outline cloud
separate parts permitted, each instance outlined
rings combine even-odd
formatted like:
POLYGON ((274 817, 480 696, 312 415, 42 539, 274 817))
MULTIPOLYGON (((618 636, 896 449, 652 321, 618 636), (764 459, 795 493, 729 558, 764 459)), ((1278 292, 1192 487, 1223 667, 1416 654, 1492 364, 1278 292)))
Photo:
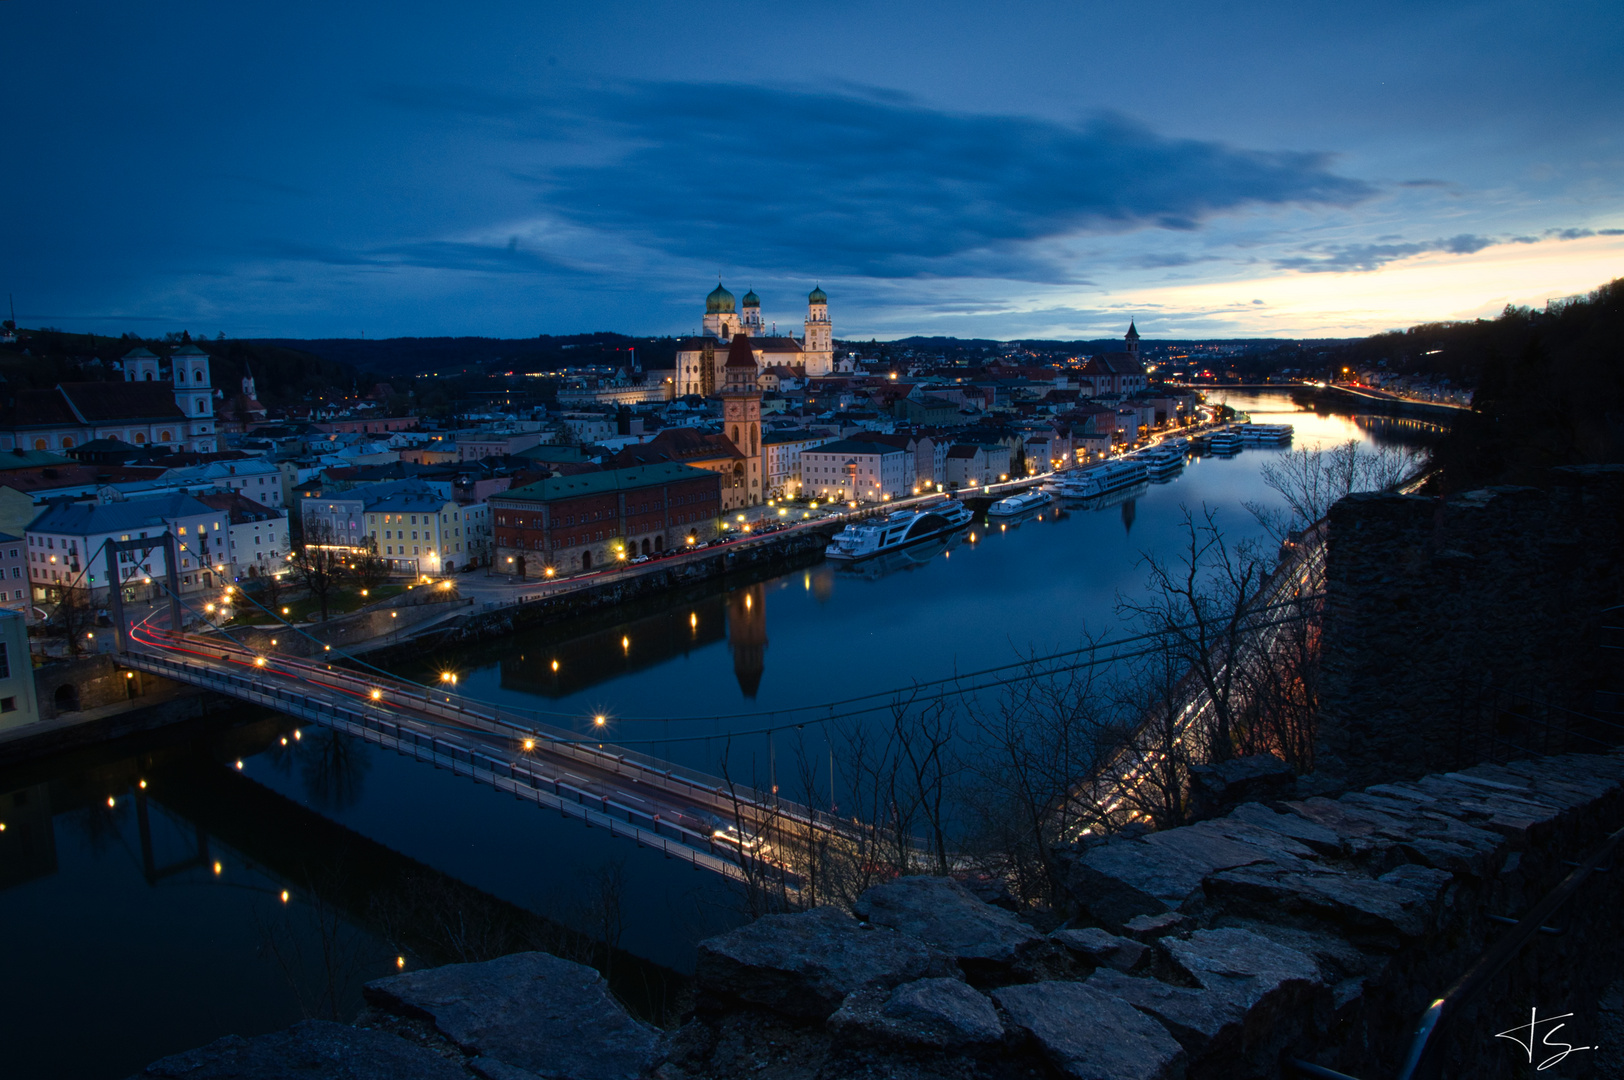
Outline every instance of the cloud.
POLYGON ((1429 253, 1472 254, 1505 241, 1473 234, 1461 234, 1454 237, 1421 242, 1344 244, 1317 249, 1310 254, 1275 259, 1275 265, 1280 268, 1309 272, 1339 272, 1376 270, 1391 262, 1429 253))
POLYGON ((1516 235, 1493 237, 1471 234, 1418 242, 1380 242, 1397 241, 1399 237, 1381 237, 1378 242, 1314 246, 1301 254, 1275 259, 1274 263, 1278 268, 1306 272, 1340 272, 1377 270, 1390 263, 1424 254, 1473 254, 1491 247, 1511 244, 1526 245, 1543 243, 1549 240, 1567 241, 1602 236, 1624 235, 1624 229, 1550 228, 1540 236, 1516 235))
MULTIPOLYGON (((743 262, 757 268, 887 277, 987 275, 1069 281, 1072 261, 1055 242, 1078 235, 1150 228, 1189 231, 1216 215, 1281 204, 1347 207, 1374 195, 1373 186, 1332 173, 1325 154, 1252 151, 1209 141, 1169 138, 1119 116, 1097 116, 1072 125, 1027 117, 952 113, 891 93, 830 92, 723 84, 644 82, 586 91, 537 105, 515 128, 553 145, 550 163, 531 168, 547 211, 574 225, 627 238, 673 257, 743 262)), ((463 102, 454 92, 395 93, 393 100, 413 108, 458 108, 463 102)), ((512 105, 475 96, 465 104, 472 116, 489 119, 512 105)))

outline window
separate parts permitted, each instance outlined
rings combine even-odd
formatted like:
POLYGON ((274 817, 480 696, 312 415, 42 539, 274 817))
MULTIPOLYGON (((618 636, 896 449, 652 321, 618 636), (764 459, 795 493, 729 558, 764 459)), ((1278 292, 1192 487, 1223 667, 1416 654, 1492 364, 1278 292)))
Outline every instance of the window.
POLYGON ((11 678, 8 647, 7 643, 0 642, 0 679, 11 678))
POLYGON ((0 713, 5 713, 17 710, 16 699, 14 696, 0 698, 0 713))

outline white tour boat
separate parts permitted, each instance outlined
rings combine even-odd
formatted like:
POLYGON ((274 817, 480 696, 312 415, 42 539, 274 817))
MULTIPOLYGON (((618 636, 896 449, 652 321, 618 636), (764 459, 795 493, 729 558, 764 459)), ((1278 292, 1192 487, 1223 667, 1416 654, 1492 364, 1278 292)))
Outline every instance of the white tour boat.
POLYGON ((1293 426, 1289 424, 1272 424, 1247 423, 1238 425, 1232 429, 1246 444, 1259 445, 1282 445, 1292 440, 1294 432, 1293 426))
POLYGON ((1230 430, 1219 430, 1211 433, 1207 439, 1207 448, 1209 453, 1220 455, 1232 455, 1239 452, 1243 446, 1243 440, 1240 435, 1230 430))
POLYGON ((1049 504, 1052 500, 1052 495, 1045 491, 1033 489, 1003 498, 993 503, 988 511, 989 516, 1014 516, 1049 504))
POLYGON ((1157 446, 1145 450, 1135 455, 1136 459, 1144 463, 1147 468, 1151 479, 1158 480, 1169 478, 1185 465, 1185 456, 1182 451, 1168 446, 1157 446))
POLYGON ((966 527, 973 521, 973 513, 957 501, 947 499, 926 506, 894 512, 882 519, 865 520, 848 525, 832 538, 825 551, 826 558, 841 560, 863 559, 966 527))
POLYGON ((1149 469, 1143 461, 1127 458, 1101 465, 1070 477, 1063 481, 1053 490, 1063 498, 1083 499, 1093 498, 1144 482, 1149 478, 1149 469))

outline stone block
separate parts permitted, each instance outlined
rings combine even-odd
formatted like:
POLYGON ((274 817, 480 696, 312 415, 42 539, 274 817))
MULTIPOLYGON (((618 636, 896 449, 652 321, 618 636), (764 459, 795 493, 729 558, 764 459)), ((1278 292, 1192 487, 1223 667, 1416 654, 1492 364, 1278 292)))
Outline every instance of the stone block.
POLYGON ((919 941, 889 929, 863 925, 833 907, 821 907, 808 912, 769 916, 699 943, 695 977, 699 991, 717 998, 738 1000, 801 1018, 826 1019, 851 992, 868 987, 888 989, 917 979, 957 974, 951 959, 919 941))
POLYGON ((1188 916, 1178 913, 1169 912, 1156 915, 1144 915, 1135 917, 1123 925, 1124 932, 1135 940, 1149 942, 1170 934, 1181 932, 1192 923, 1188 916))
POLYGON ((1270 861, 1270 855, 1263 848, 1230 840, 1221 831, 1197 825, 1150 834, 1141 840, 1117 840, 1087 849, 1072 865, 1068 881, 1073 895, 1097 921, 1109 927, 1121 927, 1137 915, 1154 915, 1177 910, 1200 898, 1201 882, 1207 875, 1222 869, 1270 861))
POLYGON ((1011 1025, 1028 1034, 1055 1067, 1074 1080, 1181 1080, 1185 1073, 1186 1053, 1165 1028, 1120 998, 1101 992, 1085 983, 1049 981, 1003 988, 992 993, 995 1001, 1003 1008, 1011 1025))
POLYGON ((279 1032, 248 1038, 227 1036, 205 1046, 156 1061, 130 1080, 342 1080, 467 1080, 461 1065, 387 1032, 311 1019, 279 1032))
POLYGON ((543 1078, 566 1077, 570 1080, 631 1080, 659 1062, 659 1032, 631 1017, 609 992, 606 983, 594 969, 539 952, 513 954, 482 963, 455 964, 394 976, 367 984, 363 994, 375 1008, 400 1015, 426 1019, 463 1051, 483 1061, 486 1073, 504 1080, 522 1071, 543 1078))
POLYGON ((1092 966, 1104 966, 1125 972, 1137 970, 1149 962, 1150 950, 1146 945, 1131 939, 1112 935, 1101 928, 1058 929, 1050 935, 1051 939, 1081 958, 1092 966))
POLYGON ((1235 808, 1224 821, 1240 822, 1256 828, 1278 833, 1298 842, 1321 855, 1339 856, 1345 853, 1342 839, 1335 831, 1315 823, 1299 815, 1279 813, 1260 803, 1247 803, 1235 808))
POLYGON ((995 978, 1021 962, 1059 953, 1048 939, 1007 910, 982 902, 957 882, 945 877, 908 876, 866 890, 852 908, 859 919, 911 936, 955 958, 968 975, 973 978, 995 978))
POLYGON ((861 990, 851 994, 827 1022, 837 1041, 846 1045, 890 1044, 899 1043, 944 1051, 959 1051, 993 1045, 1002 1039, 1005 1031, 991 1000, 966 984, 955 979, 932 978, 902 984, 893 990, 861 990))
POLYGON ((1190 768, 1190 795, 1196 816, 1209 817, 1222 813, 1238 803, 1262 800, 1282 796, 1294 788, 1296 777, 1293 769, 1277 756, 1263 754, 1232 759, 1221 763, 1195 765, 1190 768))
POLYGON ((1252 866, 1223 871, 1210 876, 1205 883, 1208 894, 1216 901, 1227 904, 1235 902, 1263 911, 1271 904, 1292 912, 1305 912, 1333 923, 1360 929, 1392 932, 1406 938, 1419 937, 1431 930, 1434 912, 1430 900, 1407 882, 1394 883, 1341 872, 1302 873, 1270 866, 1252 866))
POLYGON ((1238 1038, 1245 1014, 1228 1000, 1205 989, 1178 987, 1148 977, 1132 977, 1114 970, 1100 969, 1093 973, 1085 983, 1089 988, 1126 1002, 1161 1024, 1177 1041, 1192 1060, 1205 1055, 1222 1042, 1238 1038))

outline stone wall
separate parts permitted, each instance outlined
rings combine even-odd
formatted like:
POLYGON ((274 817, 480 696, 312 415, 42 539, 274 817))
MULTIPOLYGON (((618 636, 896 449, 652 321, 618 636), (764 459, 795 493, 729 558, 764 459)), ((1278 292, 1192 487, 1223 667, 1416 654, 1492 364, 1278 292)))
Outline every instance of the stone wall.
MULTIPOLYGON (((1119 836, 1063 852, 1077 909, 1058 929, 981 900, 951 878, 907 877, 868 890, 850 914, 831 908, 766 917, 700 944, 692 1018, 664 1033, 631 1019, 593 971, 537 952, 401 975, 371 983, 359 1029, 312 1023, 250 1041, 234 1037, 152 1065, 147 1077, 271 1076, 277 1063, 343 1061, 344 1076, 650 1078, 677 1080, 1074 1077, 1078 1080, 1237 1080, 1284 1075, 1284 1059, 1296 1055, 1367 1079, 1395 1073, 1421 1011, 1506 930, 1488 915, 1520 916, 1569 873, 1568 865, 1624 823, 1624 754, 1563 756, 1382 785, 1340 797, 1243 804, 1224 818, 1159 833, 1119 836)), ((1453 1074, 1495 1079, 1528 1072, 1514 1045, 1491 1034, 1521 1023, 1533 1006, 1549 1016, 1568 1012, 1573 1045, 1589 1043, 1602 988, 1619 973, 1624 925, 1624 873, 1595 875, 1556 917, 1566 931, 1560 938, 1538 936, 1494 983, 1446 1044, 1453 1074)), ((1581 1054, 1563 1065, 1563 1076, 1586 1076, 1597 1060, 1581 1054)))
POLYGON ((1473 492, 1446 501, 1393 494, 1362 494, 1342 499, 1330 511, 1326 571, 1320 763, 1359 785, 1397 776, 1414 776, 1483 758, 1487 702, 1500 693, 1531 694, 1583 712, 1592 706, 1595 689, 1620 689, 1618 671, 1604 671, 1599 643, 1600 609, 1624 601, 1620 535, 1624 535, 1624 465, 1554 469, 1550 490, 1502 487, 1473 492))

